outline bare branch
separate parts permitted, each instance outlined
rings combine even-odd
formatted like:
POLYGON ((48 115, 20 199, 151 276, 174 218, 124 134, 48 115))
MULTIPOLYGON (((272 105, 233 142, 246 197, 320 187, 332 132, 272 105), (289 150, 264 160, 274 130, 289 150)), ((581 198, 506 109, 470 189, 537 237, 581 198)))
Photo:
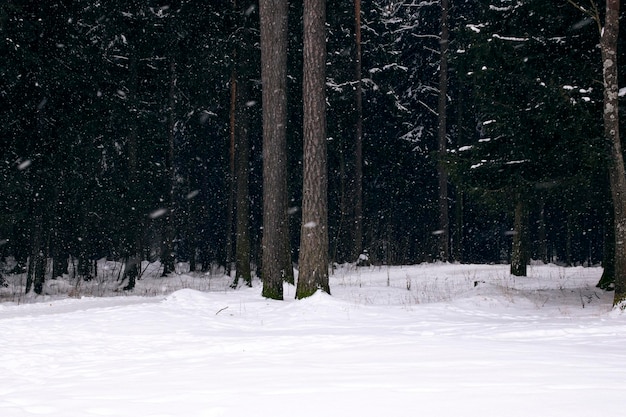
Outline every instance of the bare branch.
POLYGON ((592 18, 596 22, 600 35, 602 32, 602 23, 600 18, 600 14, 597 6, 593 0, 589 0, 592 9, 589 10, 579 4, 574 0, 567 0, 567 2, 580 11, 585 14, 592 18))

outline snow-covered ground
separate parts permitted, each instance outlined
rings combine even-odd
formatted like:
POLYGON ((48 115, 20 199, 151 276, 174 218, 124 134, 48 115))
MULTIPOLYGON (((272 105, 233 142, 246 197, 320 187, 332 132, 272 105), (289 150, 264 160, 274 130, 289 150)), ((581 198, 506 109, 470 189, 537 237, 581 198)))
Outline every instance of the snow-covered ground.
POLYGON ((612 294, 594 288, 602 269, 531 266, 528 278, 511 278, 505 265, 422 265, 406 267, 338 268, 330 280, 333 297, 319 293, 307 300, 293 301, 295 288, 285 285, 286 301, 269 301, 260 297, 260 283, 232 291, 229 279, 218 274, 204 276, 184 273, 172 278, 158 278, 157 272, 147 273, 133 295, 113 293, 104 278, 78 286, 70 280, 51 281, 46 290, 50 295, 36 298, 8 296, 20 283, 2 291, 0 309, 0 417, 46 416, 65 417, 115 416, 119 417, 272 416, 376 416, 534 417, 626 415, 626 313, 611 310, 612 294))

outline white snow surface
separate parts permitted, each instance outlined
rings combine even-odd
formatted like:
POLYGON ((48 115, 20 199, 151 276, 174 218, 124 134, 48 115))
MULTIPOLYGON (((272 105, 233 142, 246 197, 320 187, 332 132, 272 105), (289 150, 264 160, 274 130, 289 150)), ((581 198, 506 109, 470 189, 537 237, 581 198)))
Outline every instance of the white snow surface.
POLYGON ((626 313, 611 308, 613 294, 595 288, 602 269, 532 265, 528 277, 511 277, 506 265, 431 264, 400 267, 339 267, 331 277, 331 296, 319 292, 307 300, 294 301, 295 288, 285 284, 285 302, 261 298, 261 284, 255 280, 252 288, 229 289, 230 277, 184 273, 168 279, 148 274, 139 282, 134 294, 154 294, 150 296, 120 294, 104 297, 51 295, 18 299, 0 304, 0 417, 46 416, 63 417, 114 416, 118 417, 281 416, 373 416, 554 417, 624 415, 626 408, 626 313))

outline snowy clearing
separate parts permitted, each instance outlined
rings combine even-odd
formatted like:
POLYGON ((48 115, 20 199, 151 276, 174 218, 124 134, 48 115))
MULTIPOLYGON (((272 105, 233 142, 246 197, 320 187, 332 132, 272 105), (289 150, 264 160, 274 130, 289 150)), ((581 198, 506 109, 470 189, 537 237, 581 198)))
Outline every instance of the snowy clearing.
MULTIPOLYGON (((97 283, 85 284, 81 298, 62 298, 60 281, 47 289, 51 296, 11 300, 0 305, 0 415, 4 417, 41 416, 76 417, 103 416, 161 417, 172 416, 452 416, 568 416, 621 415, 626 407, 626 314, 611 310, 612 294, 594 288, 602 269, 531 266, 527 278, 510 277, 507 265, 424 265, 405 267, 338 268, 331 278, 332 297, 319 293, 306 300, 294 301, 295 288, 285 285, 285 302, 262 299, 258 280, 252 288, 229 289, 230 279, 216 274, 209 276, 186 274, 164 279, 148 273, 139 283, 134 296, 85 297, 97 283)), ((77 287, 68 281, 66 291, 77 287)))

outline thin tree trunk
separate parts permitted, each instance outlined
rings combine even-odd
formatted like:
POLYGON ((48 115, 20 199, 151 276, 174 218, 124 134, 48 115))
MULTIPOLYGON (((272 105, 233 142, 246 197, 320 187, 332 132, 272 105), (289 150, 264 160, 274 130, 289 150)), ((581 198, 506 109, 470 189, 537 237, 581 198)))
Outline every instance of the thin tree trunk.
MULTIPOLYGON (((229 144, 229 167, 228 188, 227 218, 226 221, 226 249, 225 274, 230 276, 232 265, 234 248, 233 237, 233 229, 235 213, 235 172, 236 166, 235 162, 236 138, 236 125, 237 119, 236 111, 237 105, 238 75, 236 69, 236 64, 235 62, 231 73, 230 86, 231 93, 230 108, 230 121, 229 144)), ((235 61, 237 58, 236 51, 233 51, 235 61)))
MULTIPOLYGON (((456 193, 455 204, 455 220, 454 233, 452 237, 453 244, 452 247, 452 259, 457 262, 463 262, 464 218, 464 204, 465 192, 462 183, 458 183, 455 188, 456 193)), ((464 128, 464 99, 462 85, 457 90, 456 115, 457 113, 457 146, 460 146, 464 144, 464 128)))
POLYGON ((355 70, 356 87, 355 90, 356 122, 355 131, 355 187, 354 224, 354 250, 353 252, 354 260, 358 260, 363 250, 363 233, 362 229, 363 219, 363 119, 362 90, 362 48, 361 25, 361 0, 355 0, 355 45, 356 49, 355 70))
POLYGON ((607 0, 605 23, 600 42, 603 67, 604 89, 604 125, 605 135, 611 146, 609 172, 614 211, 615 243, 615 286, 614 305, 620 305, 626 298, 626 172, 624 164, 619 132, 618 85, 618 66, 617 45, 619 30, 619 14, 620 0, 607 0))
MULTIPOLYGON (((229 164, 228 191, 227 213, 226 224, 226 247, 225 274, 230 276, 234 257, 234 226, 236 221, 235 217, 236 181, 235 177, 236 173, 236 135, 237 113, 237 104, 239 73, 237 72, 239 56, 236 44, 232 49, 233 61, 230 80, 229 142, 229 164)), ((231 0, 233 12, 237 14, 237 0, 231 0)))
POLYGON ((49 231, 46 225, 47 223, 44 219, 45 215, 43 206, 45 202, 40 198, 36 198, 37 202, 35 203, 38 207, 35 208, 39 213, 34 219, 35 234, 34 234, 31 258, 31 265, 33 269, 33 289, 35 293, 40 295, 42 294, 45 281, 45 276, 47 264, 49 243, 49 231))
POLYGON ((446 113, 447 101, 448 68, 447 61, 449 32, 448 34, 448 0, 441 0, 441 27, 440 50, 439 90, 438 111, 438 144, 439 156, 438 169, 439 191, 439 229, 438 260, 445 262, 449 261, 449 229, 448 198, 448 175, 445 163, 447 152, 447 117, 446 113))
POLYGON ((88 226, 86 217, 89 215, 84 212, 80 220, 79 230, 82 237, 78 245, 78 258, 77 269, 76 273, 80 279, 87 281, 92 279, 91 273, 89 256, 88 251, 88 241, 85 237, 87 236, 88 232, 88 226))
MULTIPOLYGON (((346 261, 346 248, 348 244, 350 231, 346 224, 346 219, 351 217, 351 205, 348 200, 347 190, 348 188, 348 182, 345 156, 346 152, 346 146, 341 139, 338 153, 339 161, 339 205, 340 215, 338 223, 336 235, 334 241, 334 247, 332 250, 331 262, 342 263, 346 261)), ((352 256, 351 251, 349 256, 352 256)))
MULTIPOLYGON (((43 225, 43 216, 40 214, 35 214, 32 219, 31 246, 31 251, 29 259, 28 269, 25 293, 29 293, 32 289, 37 294, 42 294, 43 290, 43 286, 45 279, 45 273, 46 257, 43 250, 45 237, 44 238, 43 225)), ((38 210, 38 205, 44 203, 36 201, 33 203, 35 206, 34 210, 38 210)))
MULTIPOLYGON (((26 287, 26 293, 30 292, 31 287, 36 294, 42 294, 45 280, 45 274, 48 251, 48 224, 46 221, 45 200, 45 188, 52 185, 45 183, 47 182, 43 173, 34 178, 37 184, 34 190, 32 204, 31 232, 30 253, 29 264, 26 287)), ((43 142, 45 131, 44 106, 40 105, 37 112, 37 138, 43 142)))
MULTIPOLYGON (((52 220, 53 224, 50 233, 50 255, 52 259, 52 271, 51 278, 55 279, 63 275, 68 273, 68 259, 69 255, 67 250, 63 232, 64 228, 61 220, 64 215, 63 211, 60 209, 63 205, 59 198, 58 192, 55 192, 55 198, 54 205, 55 209, 52 220)), ((60 181, 62 182, 63 178, 61 177, 60 181)))
POLYGON ((252 286, 252 281, 250 263, 250 238, 249 229, 250 225, 249 216, 249 188, 248 183, 249 177, 248 173, 249 157, 249 140, 248 136, 249 110, 246 105, 247 95, 249 91, 248 84, 249 80, 240 80, 238 87, 237 102, 236 143, 236 222, 236 243, 235 266, 235 278, 233 283, 233 287, 237 286, 239 279, 243 279, 247 286, 252 286))
POLYGON ((261 274, 263 281, 263 297, 275 299, 283 299, 283 281, 293 275, 289 251, 289 236, 287 210, 287 148, 286 144, 287 98, 286 86, 287 78, 288 4, 287 0, 260 0, 259 5, 260 16, 263 113, 263 224, 261 274))
MULTIPOLYGON (((138 98, 138 58, 133 51, 133 55, 130 59, 130 71, 129 94, 130 104, 132 113, 129 117, 130 121, 130 130, 127 141, 129 181, 128 190, 128 205, 133 206, 137 204, 140 200, 139 182, 138 173, 138 160, 137 156, 138 148, 138 138, 137 109, 139 101, 138 98)), ((131 234, 126 256, 123 281, 127 283, 123 288, 124 291, 129 291, 134 289, 136 280, 140 275, 141 253, 141 241, 142 219, 140 219, 135 207, 130 212, 132 217, 130 221, 131 234)))
POLYGON ((528 225, 528 211, 526 202, 523 196, 518 195, 515 208, 514 225, 514 232, 512 253, 510 273, 516 276, 527 276, 528 253, 527 248, 527 243, 528 235, 527 231, 528 225))
POLYGON ((189 256, 189 271, 191 272, 195 272, 196 270, 196 249, 195 244, 191 249, 189 256))
POLYGON ((174 188, 175 184, 174 161, 174 154, 175 148, 174 144, 176 123, 175 119, 176 97, 176 63, 174 57, 170 57, 169 97, 168 114, 169 121, 168 128, 168 147, 165 157, 166 181, 166 212, 164 220, 162 248, 161 261, 163 265, 163 269, 162 276, 164 277, 175 271, 174 246, 175 231, 174 228, 174 188))
POLYGON ((605 290, 614 289, 615 277, 615 260, 616 256, 615 251, 615 242, 613 220, 613 214, 611 209, 611 213, 608 213, 605 226, 604 227, 604 239, 603 258, 602 262, 603 272, 601 277, 597 285, 597 287, 605 290))
POLYGON ((320 289, 330 294, 328 279, 328 240, 327 217, 327 159, 326 136, 326 32, 325 28, 326 12, 326 0, 305 0, 303 16, 304 29, 303 92, 304 101, 303 124, 304 133, 302 225, 299 264, 299 277, 296 292, 296 298, 301 299, 310 296, 320 289))
POLYGON ((573 222, 573 216, 568 212, 566 216, 567 217, 566 222, 566 240, 565 244, 566 250, 565 262, 568 267, 573 266, 572 255, 572 248, 573 232, 574 234, 573 227, 574 229, 573 222))
POLYGON ((463 242, 464 209, 464 192, 461 187, 457 187, 456 190, 455 218, 455 222, 453 238, 452 257, 454 261, 458 262, 462 262, 463 242))

